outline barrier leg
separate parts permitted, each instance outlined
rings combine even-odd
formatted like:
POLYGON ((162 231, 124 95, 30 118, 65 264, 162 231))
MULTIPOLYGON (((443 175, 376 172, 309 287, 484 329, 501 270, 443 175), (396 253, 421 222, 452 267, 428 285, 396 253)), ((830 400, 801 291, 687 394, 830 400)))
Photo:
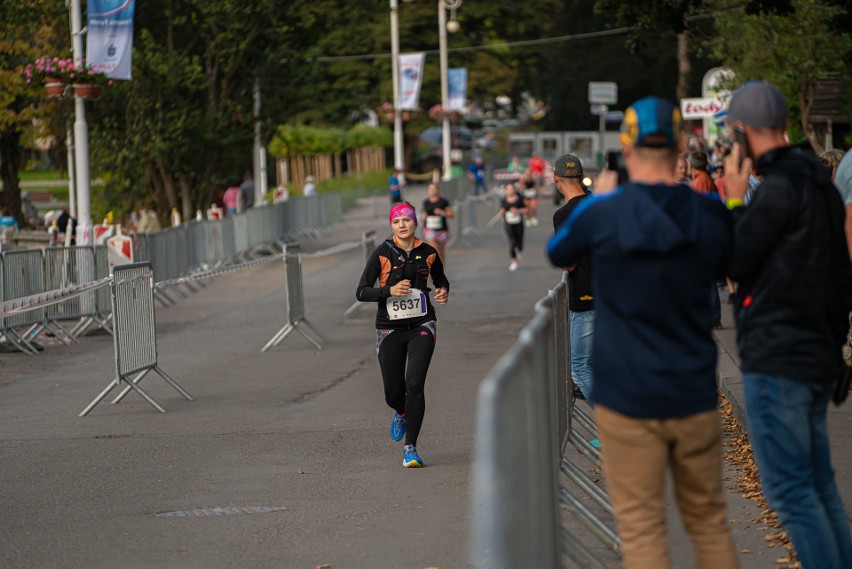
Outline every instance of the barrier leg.
MULTIPOLYGON (((308 334, 299 326, 299 321, 294 326, 297 331, 307 340, 319 350, 323 349, 322 348, 322 344, 318 342, 314 339, 308 334)), ((317 333, 316 330, 305 321, 303 321, 313 332, 317 333)), ((322 338, 322 336, 319 337, 322 338)))
POLYGON ((34 355, 38 353, 38 350, 27 341, 25 337, 20 335, 16 330, 10 328, 7 331, 7 338, 10 338, 9 334, 11 334, 12 343, 21 351, 29 355, 34 355))
POLYGON ((306 319, 303 319, 301 322, 305 324, 323 343, 330 343, 330 340, 323 334, 313 325, 306 319))
POLYGON ((260 351, 265 352, 274 345, 276 346, 294 330, 294 327, 288 323, 275 334, 260 351))
POLYGON ((562 554, 568 557, 583 569, 608 569, 608 567, 602 562, 581 542, 572 534, 563 528, 560 532, 564 546, 562 549, 562 554))
POLYGON ((120 379, 116 378, 78 415, 81 417, 83 417, 89 414, 89 412, 105 398, 114 388, 118 386, 120 379))
POLYGON ((54 337, 60 340, 66 347, 71 347, 69 345, 78 343, 64 327, 58 321, 52 321, 44 325, 44 328, 54 335, 54 337), (51 325, 56 326, 55 330, 51 325), (62 338, 64 334, 65 338, 62 338))
POLYGON ((581 502, 576 497, 563 487, 559 491, 560 499, 560 503, 570 511, 583 525, 616 554, 620 553, 620 539, 616 533, 596 516, 581 502))
POLYGON ((365 304, 365 303, 358 301, 356 301, 344 314, 344 318, 351 315, 353 313, 360 307, 365 304))
POLYGON ((166 412, 164 408, 162 407, 152 398, 139 386, 133 382, 129 382, 128 384, 130 388, 137 392, 141 396, 157 410, 162 413, 166 412))
POLYGON ((111 403, 116 404, 120 402, 130 391, 132 388, 130 384, 137 385, 145 375, 147 375, 151 368, 145 370, 140 373, 135 377, 130 380, 125 380, 128 384, 111 403))
POLYGON ((185 390, 163 370, 156 365, 153 369, 158 374, 171 386, 188 400, 193 401, 193 397, 185 390))

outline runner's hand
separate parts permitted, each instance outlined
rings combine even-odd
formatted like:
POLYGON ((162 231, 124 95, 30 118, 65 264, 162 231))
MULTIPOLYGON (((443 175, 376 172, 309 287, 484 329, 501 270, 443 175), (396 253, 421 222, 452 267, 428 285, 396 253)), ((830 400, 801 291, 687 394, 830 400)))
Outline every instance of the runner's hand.
POLYGON ((444 288, 438 288, 434 297, 435 301, 440 304, 446 304, 448 299, 448 290, 444 288))
POLYGON ((403 280, 391 287, 390 292, 391 296, 405 296, 409 293, 411 286, 410 280, 403 280))

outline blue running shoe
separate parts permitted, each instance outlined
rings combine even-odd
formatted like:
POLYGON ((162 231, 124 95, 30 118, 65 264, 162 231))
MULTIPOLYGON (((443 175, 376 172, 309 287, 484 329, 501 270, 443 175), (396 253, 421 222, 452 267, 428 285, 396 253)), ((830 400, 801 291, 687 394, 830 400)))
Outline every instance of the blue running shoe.
POLYGON ((390 428, 390 434, 391 438, 395 441, 399 441, 405 436, 406 430, 406 420, 404 417, 400 417, 395 411, 390 428))
POLYGON ((417 452, 416 447, 412 445, 405 445, 403 451, 403 466, 406 468, 419 468, 424 466, 422 460, 419 456, 417 452))

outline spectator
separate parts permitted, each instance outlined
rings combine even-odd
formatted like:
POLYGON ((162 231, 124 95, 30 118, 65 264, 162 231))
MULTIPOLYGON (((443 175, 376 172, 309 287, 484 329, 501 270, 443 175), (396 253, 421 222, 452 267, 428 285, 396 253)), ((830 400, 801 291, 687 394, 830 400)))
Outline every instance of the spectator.
POLYGON ((837 169, 840 162, 844 156, 844 152, 838 149, 834 149, 823 152, 819 157, 829 170, 831 174, 832 181, 834 181, 837 169))
POLYGON ((402 193, 404 186, 402 179, 400 170, 394 168, 388 182, 389 186, 389 197, 392 205, 403 202, 402 193))
POLYGON ((476 155, 468 170, 468 176, 471 182, 474 186, 474 196, 480 195, 480 189, 483 196, 488 192, 485 180, 485 168, 482 156, 476 155))
POLYGON ((852 151, 847 151, 845 155, 838 165, 834 178, 834 182, 836 187, 839 191, 844 204, 846 215, 844 228, 846 236, 848 248, 852 257, 852 151))
POLYGON ((710 170, 710 174, 720 199, 725 202, 727 198, 727 190, 724 170, 724 166, 722 163, 711 166, 710 170))
POLYGON ((826 169, 808 144, 791 147, 784 136, 787 111, 786 100, 779 90, 765 82, 749 81, 731 96, 727 118, 730 128, 743 134, 745 148, 737 143, 727 163, 729 206, 735 214, 734 251, 729 275, 740 284, 736 305, 739 350, 750 439, 757 463, 764 494, 790 536, 803 569, 840 569, 852 567, 852 541, 848 522, 832 471, 826 421, 827 407, 834 390, 835 370, 842 366, 841 351, 848 329, 848 315, 852 306, 852 268, 843 230, 844 208, 826 169), (741 208, 753 160, 763 179, 749 206, 741 208))
POLYGON ((241 197, 244 209, 253 208, 255 195, 255 186, 253 180, 252 172, 246 171, 243 175, 243 181, 240 187, 241 197))
POLYGON ((592 256, 595 321, 592 358, 594 380, 592 391, 603 458, 603 468, 622 543, 623 565, 628 569, 670 569, 672 565, 666 545, 666 506, 664 492, 667 469, 671 472, 680 511, 692 541, 697 569, 727 569, 739 566, 727 518, 721 471, 721 427, 717 404, 716 368, 717 348, 711 334, 711 308, 709 296, 701 293, 724 276, 731 247, 731 219, 721 202, 705 198, 674 179, 678 148, 683 142, 681 113, 675 106, 654 96, 636 102, 626 110, 621 135, 621 147, 630 181, 618 185, 618 174, 605 169, 598 177, 595 197, 585 199, 548 244, 549 259, 555 266, 570 267, 588 253, 592 256))
POLYGON ((305 183, 303 187, 303 197, 313 197, 317 195, 317 189, 315 184, 313 176, 308 175, 305 179, 305 183))
POLYGON ((689 168, 687 155, 678 155, 678 157, 675 168, 675 182, 690 184, 691 182, 691 178, 689 172, 689 168))
POLYGON ((707 155, 703 150, 698 150, 692 152, 689 156, 689 163, 691 168, 692 174, 691 184, 693 189, 703 194, 716 193, 716 188, 711 177, 708 172, 708 160, 707 155))
POLYGON ((521 174, 526 170, 518 155, 514 155, 507 167, 508 171, 517 174, 519 179, 521 174))
POLYGON ((241 208, 242 191, 237 184, 233 184, 224 192, 223 200, 228 216, 235 216, 241 208))
MULTIPOLYGON (((569 293, 568 303, 569 313, 571 364, 571 377, 579 396, 591 404, 592 374, 591 356, 594 325, 594 301, 591 281, 592 269, 590 256, 586 254, 572 267, 568 267, 569 293)), ((569 154, 558 157, 554 163, 554 179, 557 189, 565 198, 566 204, 556 211, 553 216, 554 230, 558 232, 573 211, 590 196, 582 182, 584 175, 580 160, 575 156, 569 154)), ((593 439, 593 445, 598 446, 598 439, 593 439)))
POLYGON ((160 231, 162 229, 160 221, 155 211, 151 207, 150 202, 140 209, 139 214, 139 220, 137 226, 137 233, 152 233, 160 231))

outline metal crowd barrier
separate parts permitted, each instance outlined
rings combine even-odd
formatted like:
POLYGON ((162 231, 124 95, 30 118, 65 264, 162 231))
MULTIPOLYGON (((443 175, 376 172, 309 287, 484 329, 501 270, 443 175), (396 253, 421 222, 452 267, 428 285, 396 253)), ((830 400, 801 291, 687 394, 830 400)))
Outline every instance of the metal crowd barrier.
POLYGON ((287 322, 265 345, 261 351, 265 352, 272 347, 277 346, 294 331, 298 332, 320 351, 322 348, 322 344, 330 341, 308 321, 305 314, 304 295, 300 250, 298 244, 286 244, 283 253, 285 277, 287 313, 287 322), (316 338, 306 333, 302 325, 312 331, 316 338))
POLYGON ((112 382, 81 412, 79 416, 85 416, 115 388, 123 382, 127 385, 112 403, 117 403, 132 389, 162 414, 166 410, 150 396, 138 383, 152 370, 188 400, 193 401, 192 397, 158 365, 153 293, 153 274, 151 264, 146 262, 112 267, 111 297, 113 317, 116 375, 112 382))
POLYGON ((570 333, 567 308, 568 288, 567 278, 563 275, 562 281, 543 299, 536 304, 534 317, 522 331, 518 340, 498 362, 483 382, 479 393, 477 434, 478 446, 473 479, 473 545, 470 562, 475 566, 502 569, 525 567, 552 569, 567 567, 566 560, 585 568, 606 569, 608 564, 562 524, 560 506, 579 522, 614 556, 620 555, 620 541, 614 529, 614 515, 606 493, 593 479, 574 463, 574 448, 579 449, 599 466, 600 456, 577 428, 578 417, 584 416, 594 433, 594 422, 575 405, 570 376, 570 333), (578 499, 578 490, 587 500, 578 499), (572 485, 563 483, 560 474, 572 485))
MULTIPOLYGON (((375 242, 376 232, 375 230, 369 230, 362 233, 362 247, 365 264, 368 263, 373 253, 377 247, 375 242)), ((349 307, 344 314, 344 317, 350 316, 353 313, 361 306, 365 304, 365 303, 356 300, 354 304, 349 307)))
MULTIPOLYGON (((66 288, 96 280, 96 263, 94 250, 90 247, 50 247, 43 250, 45 273, 45 290, 66 288)), ((97 316, 96 291, 92 291, 75 297, 61 303, 53 304, 47 307, 47 320, 70 337, 75 337, 77 327, 72 328, 72 332, 66 332, 59 320, 83 320, 97 316)))
MULTIPOLYGON (((35 295, 45 291, 43 251, 37 249, 4 251, 0 256, 2 262, 3 300, 7 300, 35 295)), ((36 354, 40 349, 31 339, 46 328, 67 345, 68 341, 62 337, 60 332, 51 328, 47 321, 45 308, 41 308, 4 317, 2 334, 15 348, 29 354, 36 354)))

